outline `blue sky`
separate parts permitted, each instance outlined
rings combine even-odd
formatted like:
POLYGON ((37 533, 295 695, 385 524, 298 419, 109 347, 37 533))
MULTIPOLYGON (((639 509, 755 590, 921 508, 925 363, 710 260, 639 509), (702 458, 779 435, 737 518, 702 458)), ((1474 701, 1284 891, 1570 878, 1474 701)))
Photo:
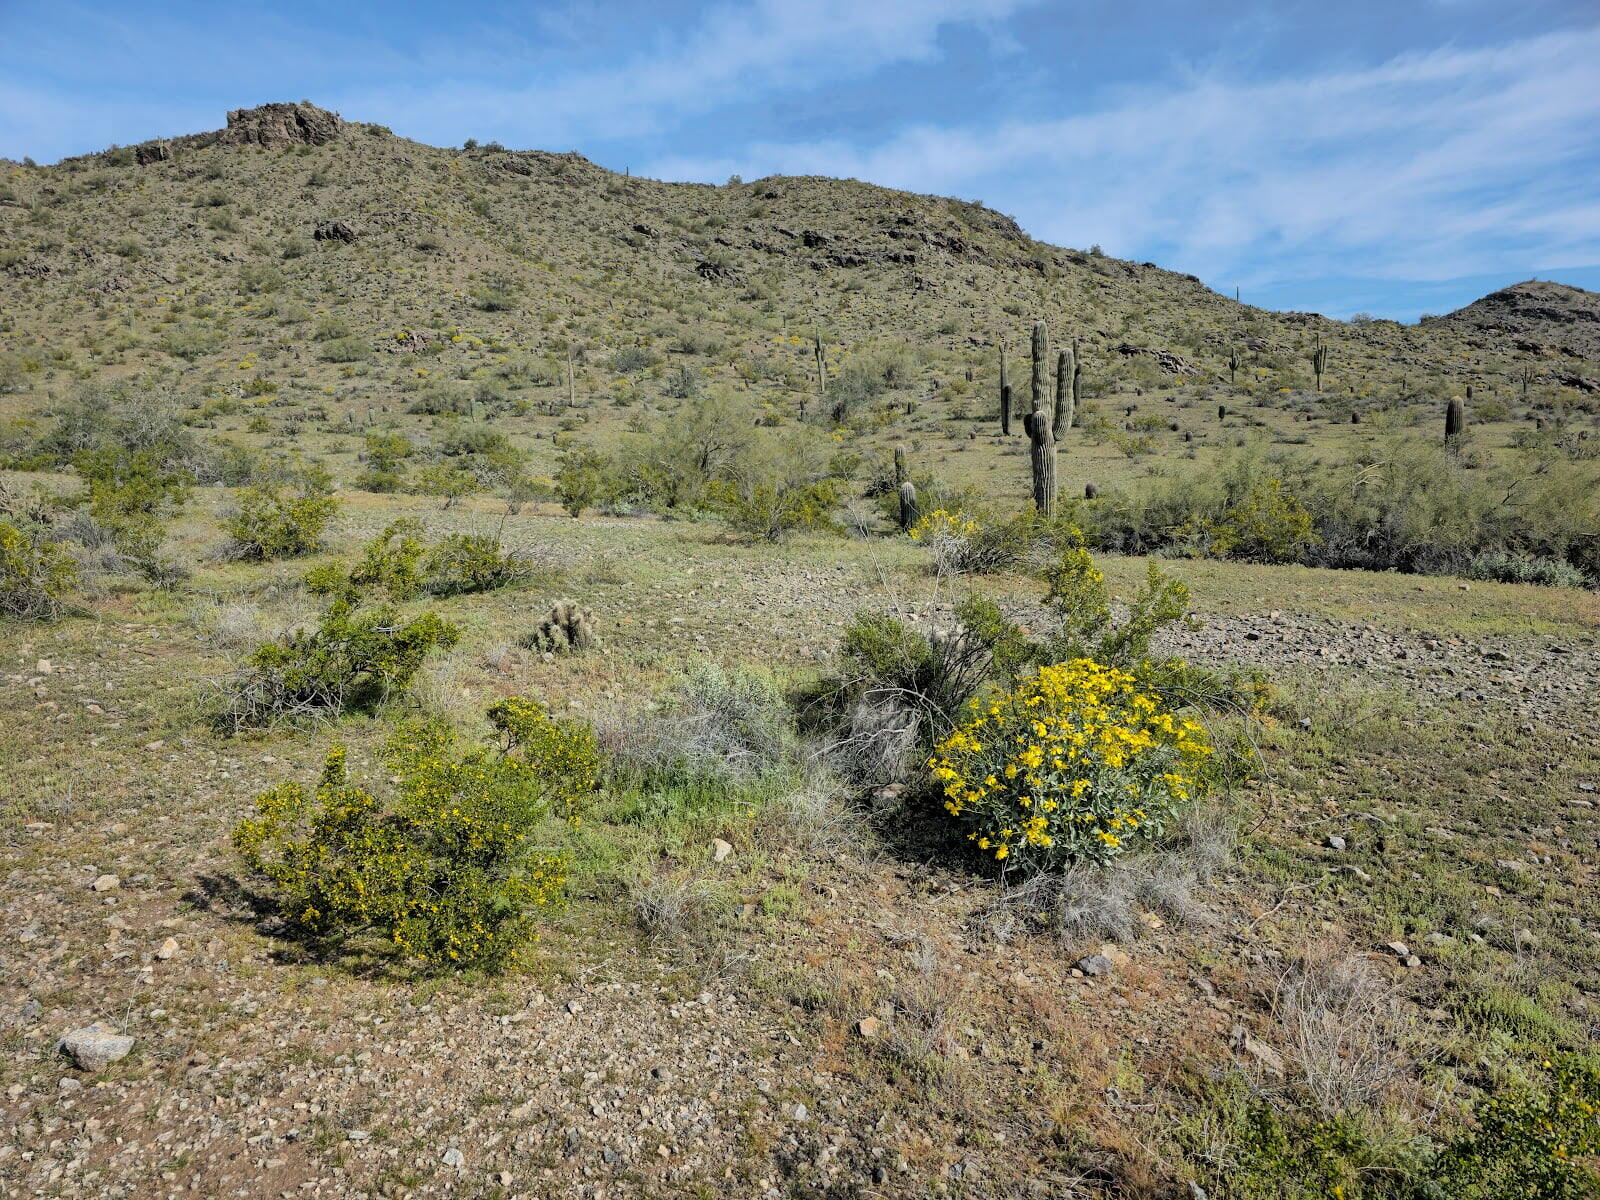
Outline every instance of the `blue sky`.
POLYGON ((228 108, 302 97, 434 145, 497 139, 512 147, 580 151, 605 166, 656 177, 717 182, 774 173, 833 174, 982 201, 1016 217, 1034 236, 1195 273, 1215 288, 1270 307, 1415 318, 1533 275, 1600 289, 1600 8, 1591 0, 1369 0, 1183 3, 1154 0, 764 0, 741 4, 614 0, 567 3, 233 3, 133 0, 0 0, 0 156, 47 161, 124 142, 219 127, 228 108))

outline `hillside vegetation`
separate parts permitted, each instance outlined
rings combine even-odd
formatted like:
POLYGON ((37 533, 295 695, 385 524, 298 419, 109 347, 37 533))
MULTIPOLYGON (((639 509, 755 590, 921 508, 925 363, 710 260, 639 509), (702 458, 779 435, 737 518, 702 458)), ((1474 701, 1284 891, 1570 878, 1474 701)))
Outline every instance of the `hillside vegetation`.
POLYGON ((1252 309, 1173 272, 1041 243, 984 206, 817 177, 687 186, 615 175, 574 154, 421 146, 302 102, 231 112, 227 127, 40 166, 0 164, 0 904, 0 1195, 414 1196, 1302 1200, 1578 1200, 1600 1196, 1600 928, 1592 900, 1600 856, 1600 486, 1595 295, 1533 280, 1414 326, 1252 309))

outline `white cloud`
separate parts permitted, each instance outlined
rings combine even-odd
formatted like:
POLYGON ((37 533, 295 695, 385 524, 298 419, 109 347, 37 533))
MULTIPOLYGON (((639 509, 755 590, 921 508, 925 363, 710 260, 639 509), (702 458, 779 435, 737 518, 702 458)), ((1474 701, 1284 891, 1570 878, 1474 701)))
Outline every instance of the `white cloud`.
POLYGON ((643 168, 658 177, 718 180, 735 171, 749 178, 771 173, 841 174, 920 191, 979 197, 1018 217, 1035 236, 1072 245, 1100 242, 1110 251, 1249 285, 1269 276, 1331 274, 1440 280, 1528 262, 1600 263, 1595 195, 1600 184, 1600 89, 1593 85, 1600 29, 1547 35, 1486 49, 1446 49, 1401 57, 1378 66, 1251 82, 1210 74, 1164 90, 1151 89, 1082 115, 989 126, 908 128, 872 147, 840 143, 756 144, 712 159, 663 158, 643 168), (1239 278, 1246 261, 1272 264, 1239 278))
POLYGON ((408 112, 413 118, 395 123, 416 136, 428 136, 433 129, 470 127, 513 129, 519 142, 560 147, 600 138, 636 136, 664 128, 679 119, 750 98, 864 74, 897 63, 927 60, 937 54, 939 31, 954 23, 994 23, 1035 0, 900 0, 895 4, 843 0, 760 0, 714 7, 682 34, 660 38, 633 59, 603 69, 549 72, 518 87, 453 78, 413 88, 355 86, 338 97, 350 112, 408 112))

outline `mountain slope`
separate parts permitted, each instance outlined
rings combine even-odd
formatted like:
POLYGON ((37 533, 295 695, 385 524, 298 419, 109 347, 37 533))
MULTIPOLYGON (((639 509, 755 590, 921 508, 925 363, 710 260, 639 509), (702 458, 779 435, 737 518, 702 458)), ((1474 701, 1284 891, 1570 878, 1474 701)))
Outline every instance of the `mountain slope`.
POLYGON ((929 448, 976 449, 973 477, 1013 472, 1003 444, 972 443, 994 410, 998 344, 1022 354, 1034 319, 1079 344, 1089 419, 1109 432, 1158 395, 1133 448, 1104 446, 1107 472, 1165 442, 1186 453, 1236 444, 1239 434, 1199 423, 1196 412, 1224 399, 1286 444, 1306 443, 1305 423, 1337 431, 1363 412, 1437 404, 1453 393, 1559 403, 1599 371, 1546 349, 1531 305, 1507 333, 1461 314, 1409 328, 1385 320, 1354 324, 1240 305, 1182 274, 1033 240, 1009 218, 976 204, 821 177, 778 177, 717 187, 639 179, 606 171, 577 154, 427 147, 303 103, 234 111, 225 129, 111 150, 49 166, 0 167, 0 388, 9 411, 26 411, 84 381, 147 377, 189 396, 270 397, 282 421, 397 419, 401 412, 500 411, 511 435, 552 445, 548 423, 511 421, 507 405, 580 400, 576 421, 600 436, 642 407, 670 404, 674 377, 748 391, 786 417, 818 416, 812 336, 821 335, 830 377, 868 381, 881 410, 861 432, 919 436, 929 448), (1315 390, 1310 353, 1319 339, 1330 352, 1321 390, 1315 390), (1533 368, 1533 392, 1520 392, 1523 369, 1533 368))

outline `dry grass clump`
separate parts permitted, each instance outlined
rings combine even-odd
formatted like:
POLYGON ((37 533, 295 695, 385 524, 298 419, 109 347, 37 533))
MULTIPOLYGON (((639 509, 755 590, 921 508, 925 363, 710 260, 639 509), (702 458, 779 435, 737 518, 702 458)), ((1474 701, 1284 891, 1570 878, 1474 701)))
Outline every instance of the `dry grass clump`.
POLYGON ((1368 957, 1315 946, 1277 979, 1273 1009, 1289 1058, 1312 1101, 1326 1117, 1369 1111, 1408 1072, 1402 1051, 1405 1029, 1402 999, 1394 983, 1384 977, 1368 957))
POLYGON ((974 916, 974 932, 1004 942, 1026 931, 1043 929, 1073 947, 1089 941, 1127 941, 1143 930, 1151 914, 1171 923, 1194 923, 1208 921, 1211 912, 1202 896, 1203 888, 1232 857, 1234 828, 1221 817, 1191 809, 1181 820, 1170 839, 1152 851, 1101 865, 1082 864, 1057 873, 1040 873, 1003 892, 974 916))
POLYGON ((594 728, 613 777, 626 784, 691 784, 735 788, 751 784, 792 762, 796 741, 792 720, 780 689, 766 676, 746 670, 728 670, 708 661, 693 662, 663 700, 653 706, 611 709, 598 715, 594 728))

